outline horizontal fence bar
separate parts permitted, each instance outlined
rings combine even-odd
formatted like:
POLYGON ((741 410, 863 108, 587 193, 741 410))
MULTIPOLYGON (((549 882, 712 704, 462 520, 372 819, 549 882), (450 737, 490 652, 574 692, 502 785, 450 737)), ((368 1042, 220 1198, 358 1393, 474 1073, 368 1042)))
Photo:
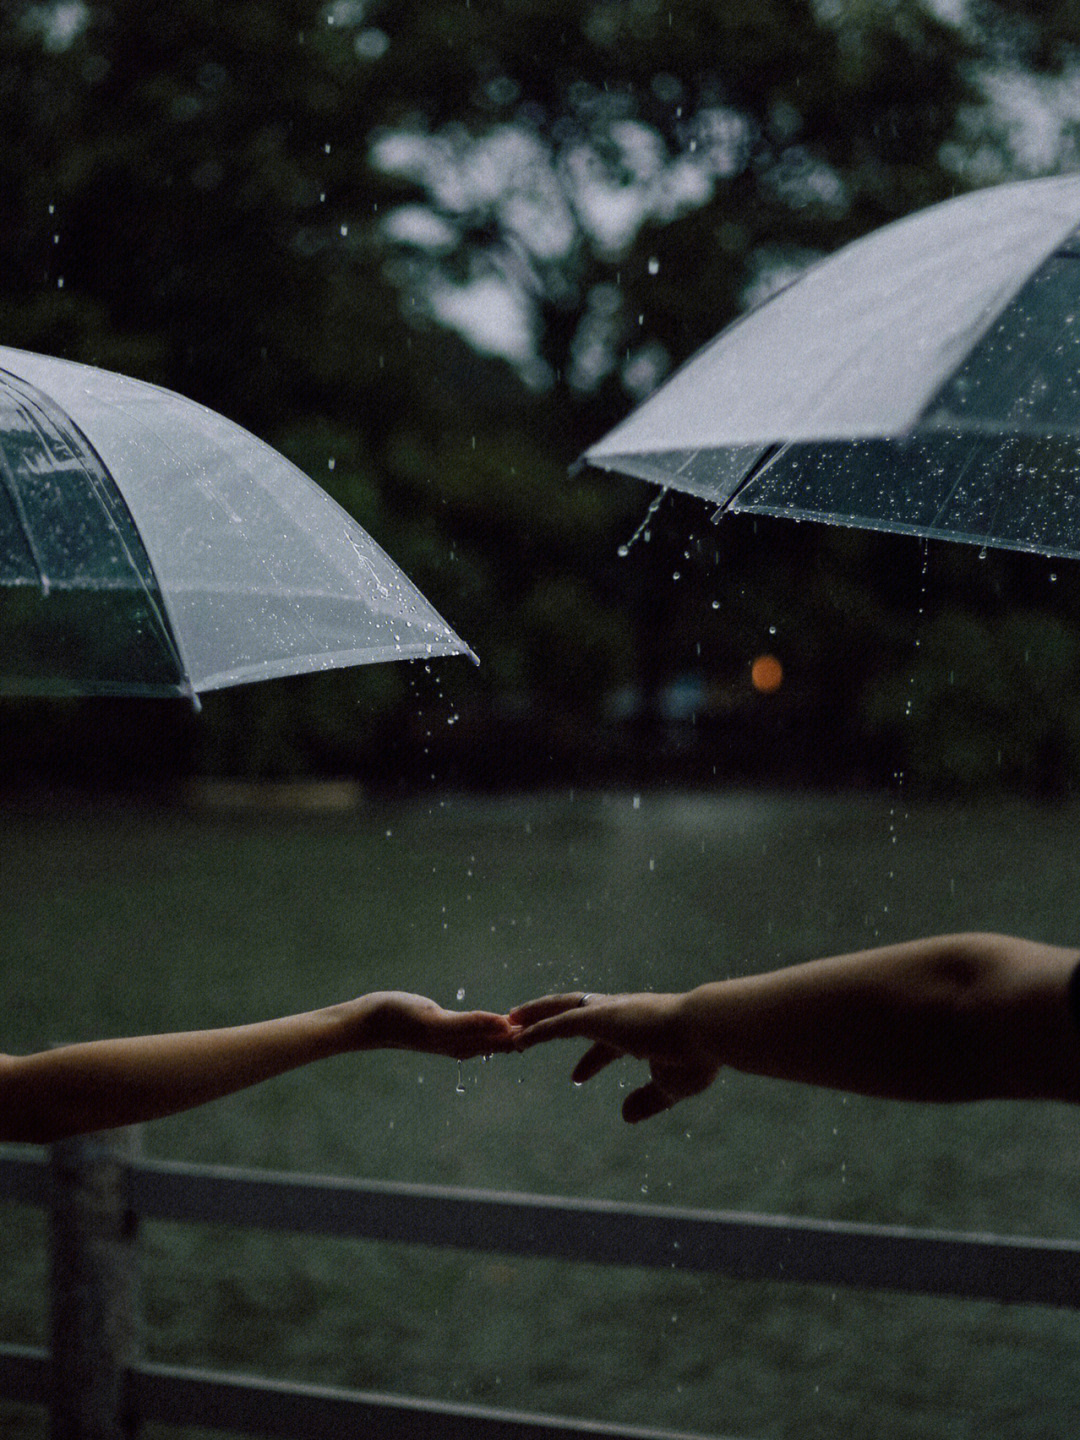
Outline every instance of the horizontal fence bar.
MULTIPOLYGON (((1080 1309, 1080 1242, 996 1236, 537 1196, 240 1170, 143 1159, 132 1167, 130 1202, 135 1213, 149 1219, 216 1224, 494 1252, 590 1263, 717 1273, 740 1279, 795 1282, 1080 1309)), ((47 1204, 49 1180, 45 1161, 29 1154, 0 1154, 0 1195, 34 1204, 47 1204)))
POLYGON ((134 1407, 142 1422, 185 1425, 197 1415, 199 1427, 304 1440, 341 1440, 342 1436, 360 1435, 369 1440, 495 1440, 705 1440, 671 1432, 361 1392, 181 1369, 160 1365, 140 1365, 131 1378, 134 1407))
POLYGON ((38 1348, 8 1345, 0 1345, 0 1398, 21 1403, 41 1405, 48 1403, 49 1395, 50 1365, 48 1352, 38 1348))
MULTIPOLYGON (((339 1440, 342 1435, 359 1434, 371 1440, 519 1440, 706 1440, 702 1437, 673 1432, 432 1401, 142 1363, 130 1373, 130 1398, 140 1423, 183 1425, 196 1419, 200 1427, 303 1440, 339 1440)), ((49 1396, 49 1358, 44 1350, 0 1344, 0 1399, 30 1404, 47 1404, 49 1396)))
POLYGON ((133 1170, 132 1203, 138 1213, 156 1219, 224 1224, 433 1246, 472 1249, 590 1263, 720 1273, 734 1278, 794 1282, 1080 1308, 1080 1246, 1077 1242, 971 1235, 894 1227, 511 1194, 452 1188, 247 1172, 150 1160, 133 1170))

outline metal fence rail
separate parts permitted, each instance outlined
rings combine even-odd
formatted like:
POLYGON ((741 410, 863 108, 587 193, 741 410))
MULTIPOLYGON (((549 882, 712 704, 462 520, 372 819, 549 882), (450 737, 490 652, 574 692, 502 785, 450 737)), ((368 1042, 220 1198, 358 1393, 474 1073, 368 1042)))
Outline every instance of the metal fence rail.
MULTIPOLYGON (((135 1232, 134 1219, 210 1223, 607 1264, 709 1272, 731 1277, 1080 1308, 1080 1243, 947 1232, 378 1182, 306 1177, 141 1159, 134 1152, 120 1162, 117 1233, 135 1232)), ((659 1432, 209 1374, 144 1364, 136 1356, 126 1363, 124 1393, 128 1416, 168 1423, 193 1422, 253 1434, 314 1437, 359 1429, 371 1440, 406 1434, 419 1440, 567 1440, 572 1436, 658 1437, 659 1432)), ((60 1211, 57 1188, 67 1183, 54 1146, 53 1164, 35 1152, 0 1149, 0 1198, 60 1211)), ((0 1346, 0 1397, 56 1404, 52 1367, 46 1353, 0 1346)), ((102 1142, 64 1142, 69 1162, 95 1166, 107 1157, 102 1142)), ((99 1221, 102 1200, 97 1195, 90 1208, 99 1221)))
MULTIPOLYGON (((336 1440, 361 1434, 365 1440, 526 1440, 713 1440, 709 1437, 432 1401, 146 1363, 132 1367, 127 1385, 129 1410, 141 1424, 192 1425, 250 1435, 290 1437, 294 1440, 336 1440)), ((48 1352, 42 1349, 0 1345, 0 1398, 45 1406, 52 1402, 52 1384, 48 1352)))

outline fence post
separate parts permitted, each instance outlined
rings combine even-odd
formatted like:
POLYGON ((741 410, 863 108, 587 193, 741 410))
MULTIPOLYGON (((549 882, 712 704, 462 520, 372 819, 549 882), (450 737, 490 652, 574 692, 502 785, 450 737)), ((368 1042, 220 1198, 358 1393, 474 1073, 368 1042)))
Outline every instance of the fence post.
POLYGON ((136 1432, 136 1418, 131 1414, 129 1372, 136 1359, 140 1341, 136 1247, 136 1219, 129 1202, 129 1166, 139 1150, 139 1131, 130 1129, 62 1140, 51 1147, 52 1211, 51 1360, 51 1440, 128 1440, 136 1432))

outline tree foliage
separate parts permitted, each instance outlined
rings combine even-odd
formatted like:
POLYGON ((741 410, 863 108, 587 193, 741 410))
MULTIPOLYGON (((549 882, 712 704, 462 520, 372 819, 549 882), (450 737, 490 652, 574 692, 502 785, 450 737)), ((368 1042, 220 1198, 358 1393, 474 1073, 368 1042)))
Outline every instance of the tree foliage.
MULTIPOLYGON (((842 726, 857 749, 897 666, 907 663, 905 614, 919 566, 909 547, 881 541, 869 566, 866 537, 770 533, 768 556, 743 526, 711 528, 701 509, 672 504, 625 560, 618 557, 648 503, 639 485, 565 473, 579 451, 749 302, 843 242, 968 184, 973 115, 985 115, 978 74, 1010 45, 1027 70, 1059 74, 1078 42, 1071 7, 985 1, 964 25, 947 23, 919 0, 685 0, 216 0, 23 0, 0 9, 0 235, 0 317, 4 342, 125 371, 194 396, 274 442, 334 493, 409 572, 486 662, 478 672, 446 666, 447 710, 462 714, 457 754, 490 755, 493 718, 517 707, 540 717, 528 763, 539 773, 553 733, 594 729, 614 688, 636 686, 647 717, 670 678, 694 670, 732 696, 776 616, 791 672, 800 677, 807 724, 842 726)), ((417 686, 387 674, 296 683, 210 701, 195 744, 205 766, 265 772, 343 766, 386 772, 409 733, 417 686)), ((977 584, 965 606, 990 604, 977 584)))

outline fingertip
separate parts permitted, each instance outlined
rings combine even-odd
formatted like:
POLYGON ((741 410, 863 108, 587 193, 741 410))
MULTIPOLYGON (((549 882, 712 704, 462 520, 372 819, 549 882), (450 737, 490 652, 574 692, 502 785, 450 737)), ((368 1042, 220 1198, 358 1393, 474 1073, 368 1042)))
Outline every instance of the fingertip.
POLYGON ((656 1088, 653 1082, 632 1092, 625 1100, 622 1109, 623 1119, 630 1124, 636 1124, 653 1117, 671 1108, 674 1102, 656 1088))

